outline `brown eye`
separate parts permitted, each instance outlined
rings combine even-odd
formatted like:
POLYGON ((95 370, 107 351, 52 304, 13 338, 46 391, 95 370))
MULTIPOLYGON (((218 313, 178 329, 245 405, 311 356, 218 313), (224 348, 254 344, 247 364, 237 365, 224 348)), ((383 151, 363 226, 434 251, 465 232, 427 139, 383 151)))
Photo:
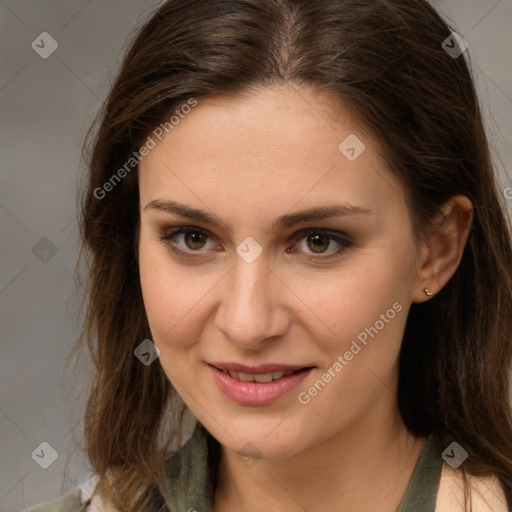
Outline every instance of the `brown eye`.
POLYGON ((189 226, 181 226, 169 233, 159 235, 159 240, 163 242, 168 248, 172 252, 176 254, 191 258, 200 256, 208 249, 207 245, 208 241, 213 242, 207 232, 203 230, 189 226))
POLYGON ((305 229, 299 231, 294 235, 293 239, 299 241, 291 252, 300 252, 309 256, 309 259, 315 259, 319 261, 338 255, 353 245, 353 242, 343 233, 336 231, 329 231, 318 229, 305 229))
POLYGON ((189 231, 184 234, 184 241, 188 248, 194 250, 201 249, 207 241, 208 237, 204 232, 198 231, 189 231))
MULTIPOLYGON (((310 260, 316 260, 321 261, 339 255, 344 251, 352 246, 353 242, 343 233, 336 231, 328 231, 316 229, 304 229, 293 235, 293 240, 297 240, 300 242, 292 249, 287 249, 287 252, 295 253, 296 252, 306 254, 310 260)), ((209 232, 193 226, 181 226, 168 233, 159 235, 158 239, 166 245, 169 251, 181 257, 190 259, 202 257, 209 253, 208 246, 209 240, 213 244, 210 249, 217 250, 219 246, 216 246, 209 232)))
POLYGON ((329 247, 330 241, 330 237, 324 234, 316 234, 312 235, 309 235, 306 240, 307 240, 307 244, 310 249, 314 252, 323 252, 329 247))

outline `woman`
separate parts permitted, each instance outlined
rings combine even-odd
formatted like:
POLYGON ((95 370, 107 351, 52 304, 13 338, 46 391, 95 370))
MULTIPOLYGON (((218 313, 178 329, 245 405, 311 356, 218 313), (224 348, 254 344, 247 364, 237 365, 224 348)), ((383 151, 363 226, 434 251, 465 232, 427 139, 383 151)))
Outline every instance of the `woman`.
POLYGON ((497 186, 464 43, 425 0, 242 0, 170 1, 164 3, 142 28, 126 56, 104 108, 92 148, 89 179, 80 222, 85 250, 90 253, 88 317, 80 342, 87 341, 97 368, 84 417, 87 454, 98 479, 93 498, 85 499, 77 489, 54 503, 33 510, 203 511, 292 511, 337 510, 506 512, 512 505, 512 418, 508 393, 512 352, 512 242, 504 202, 497 186), (191 438, 179 449, 184 407, 199 420, 191 438))

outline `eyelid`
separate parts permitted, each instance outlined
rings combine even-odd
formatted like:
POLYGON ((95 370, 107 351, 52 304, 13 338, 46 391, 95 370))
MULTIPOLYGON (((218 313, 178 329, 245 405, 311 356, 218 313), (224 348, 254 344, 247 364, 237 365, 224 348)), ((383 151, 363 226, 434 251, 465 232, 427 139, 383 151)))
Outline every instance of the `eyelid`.
MULTIPOLYGON (((199 232, 205 234, 207 238, 207 242, 212 241, 215 237, 209 230, 195 226, 182 225, 173 227, 170 231, 164 231, 163 234, 159 235, 158 239, 168 245, 172 244, 172 239, 177 236, 186 234, 189 232, 199 232)), ((207 252, 202 248, 195 251, 191 250, 181 249, 183 248, 176 247, 173 251, 178 253, 185 254, 190 254, 193 258, 192 254, 197 253, 197 254, 207 252)))
POLYGON ((311 233, 315 233, 324 234, 334 239, 343 239, 344 242, 348 242, 352 243, 351 238, 343 232, 336 230, 323 228, 308 227, 310 228, 303 228, 293 233, 290 238, 292 240, 300 239, 311 233))

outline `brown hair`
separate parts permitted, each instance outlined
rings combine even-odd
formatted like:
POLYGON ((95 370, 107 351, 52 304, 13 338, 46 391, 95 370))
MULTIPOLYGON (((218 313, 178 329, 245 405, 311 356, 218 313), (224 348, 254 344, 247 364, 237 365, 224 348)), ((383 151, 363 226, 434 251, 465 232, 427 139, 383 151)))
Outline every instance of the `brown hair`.
POLYGON ((512 501, 512 414, 508 396, 512 347, 512 241, 504 201, 497 190, 490 153, 467 53, 453 59, 441 46, 453 30, 425 0, 171 0, 163 4, 142 27, 124 58, 119 74, 98 117, 99 123, 90 147, 88 182, 82 201, 80 228, 88 264, 86 321, 77 346, 87 342, 96 369, 85 412, 86 453, 101 482, 99 488, 117 508, 128 512, 164 508, 162 471, 172 442, 181 436, 180 426, 184 405, 157 362, 145 367, 133 354, 135 348, 151 335, 143 304, 138 269, 139 196, 136 166, 100 197, 98 192, 144 143, 154 128, 167 121, 174 110, 189 100, 216 94, 235 95, 279 83, 314 86, 320 93, 333 94, 351 110, 376 141, 387 164, 404 180, 416 242, 427 234, 441 205, 455 194, 467 195, 474 205, 474 220, 459 268, 444 288, 432 300, 411 306, 401 349, 398 402, 406 427, 416 435, 438 434, 441 449, 456 440, 470 455, 460 468, 469 475, 497 475, 512 501))

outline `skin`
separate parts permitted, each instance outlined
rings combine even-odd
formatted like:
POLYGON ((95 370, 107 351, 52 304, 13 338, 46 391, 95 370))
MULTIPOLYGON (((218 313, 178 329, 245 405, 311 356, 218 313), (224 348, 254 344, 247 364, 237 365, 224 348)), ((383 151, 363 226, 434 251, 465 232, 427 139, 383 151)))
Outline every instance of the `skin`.
POLYGON ((394 511, 401 501, 425 441, 407 432, 397 408, 398 357, 410 304, 429 300, 425 286, 437 293, 457 270, 472 220, 472 203, 464 196, 453 196, 442 209, 443 221, 438 232, 415 247, 403 185, 380 158, 376 144, 338 100, 304 87, 281 86, 250 92, 240 98, 214 97, 199 100, 197 105, 139 164, 141 218, 139 248, 140 277, 147 316, 162 368, 195 416, 223 446, 215 497, 215 511, 369 510, 394 511), (217 386, 206 362, 234 361, 250 365, 282 363, 316 367, 306 381, 278 401, 268 405, 242 406, 228 399, 217 386), (359 333, 372 326, 397 302, 403 308, 306 406, 298 401, 298 393, 311 387, 351 345, 359 333), (352 215, 306 222, 272 232, 270 226, 277 216, 327 204, 353 204, 373 211, 369 215, 352 215), (145 206, 156 199, 176 201, 208 212, 220 222, 218 227, 145 206), (339 243, 322 237, 318 251, 305 234, 295 241, 291 235, 304 228, 340 231, 354 242, 335 255, 339 243), (193 226, 212 237, 189 240, 182 234, 174 236, 174 245, 197 256, 190 261, 171 252, 172 242, 157 238, 179 226, 193 226), (365 149, 355 161, 349 161, 337 147, 351 133, 365 143, 365 149), (250 235, 262 247, 262 254, 250 264, 237 254, 236 247, 250 235), (255 453, 244 447, 248 443, 261 454, 258 459, 241 458, 255 453), (310 259, 329 253, 329 259, 310 259))

